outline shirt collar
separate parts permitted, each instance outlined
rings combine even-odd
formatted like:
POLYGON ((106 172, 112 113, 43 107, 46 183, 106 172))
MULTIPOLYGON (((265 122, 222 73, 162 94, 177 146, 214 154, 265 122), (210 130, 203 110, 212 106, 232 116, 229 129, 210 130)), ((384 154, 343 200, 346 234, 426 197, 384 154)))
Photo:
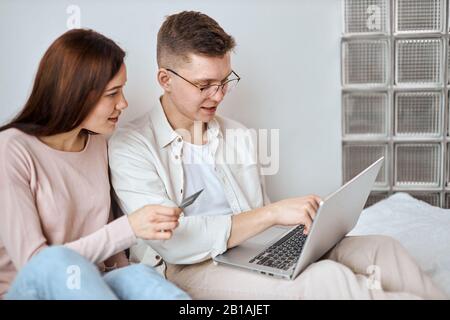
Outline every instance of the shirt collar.
MULTIPOLYGON (((159 101, 158 105, 153 108, 150 112, 150 116, 155 130, 156 136, 156 140, 160 148, 164 148, 165 147, 181 136, 173 130, 172 126, 171 126, 163 109, 161 102, 159 101)), ((213 139, 218 137, 222 135, 221 133, 220 126, 215 117, 207 123, 207 133, 208 141, 212 141, 213 139)))

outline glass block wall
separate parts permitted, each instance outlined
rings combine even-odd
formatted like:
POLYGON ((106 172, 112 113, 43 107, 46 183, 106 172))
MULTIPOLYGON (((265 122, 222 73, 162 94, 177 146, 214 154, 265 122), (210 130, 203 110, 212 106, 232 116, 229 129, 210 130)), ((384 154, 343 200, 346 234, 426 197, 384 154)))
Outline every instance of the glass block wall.
POLYGON ((343 181, 348 181, 381 156, 385 156, 385 163, 379 174, 366 206, 373 204, 395 192, 407 192, 419 199, 436 206, 450 208, 450 183, 449 87, 450 49, 449 40, 449 0, 342 0, 344 21, 341 45, 342 121, 343 181))

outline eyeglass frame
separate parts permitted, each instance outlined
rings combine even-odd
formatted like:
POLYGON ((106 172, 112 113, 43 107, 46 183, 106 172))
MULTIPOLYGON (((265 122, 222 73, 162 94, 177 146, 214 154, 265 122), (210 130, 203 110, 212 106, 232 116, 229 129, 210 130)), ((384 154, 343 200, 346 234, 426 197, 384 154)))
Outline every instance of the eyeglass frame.
POLYGON ((211 87, 217 87, 217 90, 210 96, 214 96, 219 90, 220 87, 222 91, 223 94, 223 89, 225 85, 232 81, 238 80, 237 81, 236 85, 238 84, 241 79, 239 75, 233 70, 232 69, 230 73, 227 77, 227 78, 232 74, 233 74, 238 78, 234 79, 230 79, 221 84, 208 85, 204 87, 202 87, 190 81, 179 74, 173 70, 169 68, 164 68, 168 71, 172 73, 199 89, 202 94, 206 89, 207 89, 211 87))

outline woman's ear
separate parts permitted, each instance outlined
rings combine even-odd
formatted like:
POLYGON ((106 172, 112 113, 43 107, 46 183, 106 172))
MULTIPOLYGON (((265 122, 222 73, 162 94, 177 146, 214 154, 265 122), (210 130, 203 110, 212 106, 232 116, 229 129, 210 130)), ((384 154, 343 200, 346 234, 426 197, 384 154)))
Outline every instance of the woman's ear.
POLYGON ((171 90, 171 85, 170 87, 171 82, 171 78, 167 70, 163 68, 159 68, 157 75, 157 78, 158 82, 164 91, 170 92, 171 90))

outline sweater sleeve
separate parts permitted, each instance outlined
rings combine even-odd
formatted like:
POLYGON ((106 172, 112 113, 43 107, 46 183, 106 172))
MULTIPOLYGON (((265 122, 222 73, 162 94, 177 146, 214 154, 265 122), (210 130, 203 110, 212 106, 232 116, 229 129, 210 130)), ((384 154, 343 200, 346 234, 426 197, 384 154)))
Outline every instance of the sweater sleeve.
MULTIPOLYGON (((0 202, 2 206, 0 213, 0 238, 15 267, 19 270, 36 254, 49 245, 42 229, 39 214, 35 202, 35 198, 31 187, 32 171, 32 162, 28 153, 23 147, 9 144, 0 143, 0 202)), ((126 216, 115 220, 89 235, 75 241, 63 244, 65 246, 77 252, 94 263, 98 264, 121 251, 135 244, 136 239, 126 216)))

